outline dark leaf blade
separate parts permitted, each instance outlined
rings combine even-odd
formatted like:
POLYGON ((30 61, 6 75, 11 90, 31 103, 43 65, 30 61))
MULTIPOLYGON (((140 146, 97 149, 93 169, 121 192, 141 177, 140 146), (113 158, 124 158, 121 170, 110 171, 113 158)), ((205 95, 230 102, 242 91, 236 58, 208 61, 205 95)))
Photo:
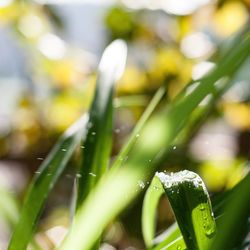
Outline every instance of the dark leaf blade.
POLYGON ((108 166, 110 154, 112 146, 113 111, 113 100, 114 86, 116 82, 122 74, 126 63, 127 49, 125 42, 121 40, 116 40, 109 45, 105 50, 102 57, 99 67, 97 79, 95 95, 89 112, 88 132, 85 140, 83 143, 83 160, 79 172, 80 177, 78 181, 77 207, 79 207, 90 191, 106 171, 108 166))
POLYGON ((210 245, 215 235, 216 229, 215 218, 214 220, 210 199, 208 193, 204 184, 201 178, 195 173, 190 171, 186 170, 179 172, 168 175, 164 173, 157 173, 156 175, 160 180, 164 188, 170 202, 172 208, 174 212, 175 216, 185 242, 188 249, 207 249, 210 245))
POLYGON ((87 114, 81 118, 74 124, 60 137, 58 141, 44 161, 41 166, 38 170, 30 185, 27 193, 25 198, 23 206, 21 210, 20 218, 14 230, 9 246, 8 250, 22 250, 26 249, 29 242, 35 229, 37 221, 47 198, 50 192, 65 168, 75 149, 79 144, 81 139, 85 133, 85 130, 88 119, 87 114))
POLYGON ((240 245, 240 241, 245 232, 242 232, 247 230, 247 226, 248 220, 250 213, 250 197, 249 193, 250 187, 250 174, 246 174, 248 175, 238 184, 236 189, 229 195, 229 197, 225 203, 224 208, 224 214, 220 221, 218 225, 218 232, 214 241, 210 249, 212 250, 229 249, 234 249, 238 245, 240 245))

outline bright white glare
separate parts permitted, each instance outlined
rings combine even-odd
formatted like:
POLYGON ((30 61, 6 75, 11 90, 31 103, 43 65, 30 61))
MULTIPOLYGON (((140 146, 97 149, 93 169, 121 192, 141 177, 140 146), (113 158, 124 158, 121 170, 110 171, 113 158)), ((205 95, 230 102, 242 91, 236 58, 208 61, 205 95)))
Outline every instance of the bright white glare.
POLYGON ((41 34, 43 30, 43 24, 41 19, 37 16, 33 14, 30 14, 23 16, 20 20, 18 24, 18 28, 23 35, 29 38, 34 38, 41 34))
POLYGON ((121 40, 117 40, 113 42, 105 49, 99 65, 99 69, 100 71, 108 74, 113 75, 115 81, 119 79, 123 73, 123 72, 125 68, 127 52, 127 48, 126 43, 121 40))
POLYGON ((42 54, 48 58, 53 60, 57 60, 61 59, 65 56, 66 50, 66 46, 64 41, 55 35, 49 33, 43 36, 42 36, 38 43, 38 49, 40 50, 42 54))
POLYGON ((250 85, 248 81, 240 81, 236 83, 224 94, 223 98, 227 101, 232 102, 240 102, 246 100, 249 95, 250 91, 250 85))
POLYGON ((207 61, 202 61, 204 62, 201 62, 195 65, 192 70, 192 76, 193 80, 197 80, 201 78, 205 75, 212 69, 215 67, 215 64, 211 62, 207 61))
POLYGON ((207 4, 211 1, 209 0, 161 0, 162 8, 164 10, 167 12, 177 15, 187 15, 192 13, 197 9, 202 6, 207 4))
POLYGON ((122 0, 123 3, 128 7, 134 9, 140 9, 145 8, 153 10, 157 9, 161 9, 169 13, 177 15, 186 15, 190 14, 200 7, 209 3, 212 0, 160 0, 122 0))
POLYGON ((212 53, 214 49, 214 45, 213 44, 210 40, 208 36, 203 33, 199 32, 195 32, 197 33, 193 33, 185 37, 181 42, 181 50, 186 57, 191 58, 200 58, 206 56, 207 56, 212 53))
POLYGON ((114 0, 101 0, 103 1, 95 0, 34 0, 37 2, 41 4, 54 4, 58 5, 67 4, 85 4, 100 5, 104 6, 108 5, 112 5, 116 3, 118 1, 114 0))
MULTIPOLYGON (((192 13, 200 7, 201 7, 211 2, 211 0, 121 0, 128 8, 137 9, 141 9, 145 8, 150 10, 161 9, 169 13, 177 15, 187 15, 192 13)), ((120 2, 116 0, 101 0, 103 1, 95 0, 34 0, 37 2, 41 4, 59 4, 57 5, 66 4, 86 4, 106 6, 112 5, 120 2)))
POLYGON ((68 229, 62 226, 56 226, 46 231, 45 233, 50 240, 51 240, 55 247, 58 247, 62 242, 68 231, 68 229))
POLYGON ((194 139, 191 144, 191 153, 196 159, 201 160, 228 160, 234 158, 237 151, 236 131, 230 127, 224 122, 221 120, 217 120, 219 121, 209 123, 205 125, 201 131, 194 139))
POLYGON ((6 7, 12 3, 14 1, 12 0, 1 0, 0 3, 0 8, 2 8, 6 7))

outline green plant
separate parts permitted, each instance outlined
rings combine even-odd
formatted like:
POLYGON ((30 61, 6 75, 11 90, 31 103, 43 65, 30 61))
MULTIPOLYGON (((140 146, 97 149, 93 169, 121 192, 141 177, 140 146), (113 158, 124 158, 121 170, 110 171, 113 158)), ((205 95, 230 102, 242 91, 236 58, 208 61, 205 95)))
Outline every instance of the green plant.
MULTIPOLYGON (((131 136, 114 163, 108 168, 112 140, 111 139, 113 108, 112 102, 113 98, 114 84, 122 73, 126 58, 126 45, 121 41, 115 41, 106 49, 100 64, 95 95, 88 115, 86 115, 64 134, 43 163, 39 172, 32 182, 26 196, 19 220, 15 229, 9 246, 11 250, 25 249, 31 240, 40 214, 49 193, 62 173, 75 149, 81 144, 83 155, 77 177, 77 193, 75 214, 71 230, 59 249, 67 250, 72 249, 76 250, 98 248, 98 242, 105 228, 143 189, 139 187, 150 179, 159 166, 169 154, 169 150, 175 142, 188 140, 188 136, 183 136, 192 124, 192 115, 196 112, 201 101, 209 95, 215 96, 210 104, 212 105, 231 83, 232 78, 248 57, 250 50, 250 39, 249 32, 245 31, 238 36, 229 49, 222 55, 215 68, 203 78, 191 83, 170 103, 163 105, 160 110, 151 115, 153 111, 162 98, 164 89, 158 91, 143 115, 131 136), (124 162, 124 157, 128 159, 124 162)), ((227 213, 218 224, 218 233, 214 236, 215 226, 210 203, 205 187, 197 175, 193 173, 185 172, 181 181, 169 188, 164 178, 173 178, 159 175, 174 210, 179 227, 175 226, 164 241, 155 246, 154 242, 154 226, 153 219, 158 200, 163 192, 159 180, 154 179, 151 185, 156 185, 159 192, 153 193, 149 190, 146 195, 145 202, 147 204, 143 214, 144 234, 147 247, 156 247, 156 249, 182 249, 186 246, 190 249, 223 249, 231 249, 235 246, 234 242, 229 240, 232 236, 234 228, 249 217, 249 197, 246 190, 250 188, 249 175, 229 194, 230 200, 229 206, 226 198, 224 203, 227 213), (188 210, 184 217, 178 212, 183 203, 187 205, 183 209, 188 210), (208 224, 204 226, 204 212, 208 218, 208 224), (238 205, 230 205, 236 200, 238 205), (241 213, 239 220, 234 219, 241 213), (195 176, 192 181, 190 175, 195 176)), ((210 107, 208 105, 196 119, 201 120, 210 107)))

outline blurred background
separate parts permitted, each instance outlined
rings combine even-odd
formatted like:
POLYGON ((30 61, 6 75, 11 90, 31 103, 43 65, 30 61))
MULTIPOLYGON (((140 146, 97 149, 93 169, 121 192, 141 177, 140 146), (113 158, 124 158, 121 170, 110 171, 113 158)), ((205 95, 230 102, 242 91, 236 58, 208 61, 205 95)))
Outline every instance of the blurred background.
MULTIPOLYGON (((221 43, 230 40, 233 34, 249 24, 250 0, 135 0, 15 0, 0 0, 0 191, 1 195, 0 208, 0 249, 5 249, 13 226, 17 219, 22 200, 28 184, 60 134, 88 109, 95 86, 96 70, 103 49, 114 39, 121 38, 128 42, 129 50, 127 66, 124 74, 116 87, 113 157, 117 154, 151 98, 160 86, 166 86, 167 92, 164 102, 170 102, 179 91, 191 80, 198 79, 215 66, 216 59, 221 52, 221 43)), ((220 100, 207 120, 185 145, 176 145, 163 170, 174 171, 189 169, 196 171, 201 175, 212 195, 232 187, 249 171, 250 135, 250 60, 248 60, 234 79, 235 84, 220 100)), ((77 163, 74 157, 50 197, 43 214, 34 241, 41 249, 52 249, 59 244, 66 232, 69 222, 69 207, 77 163)), ((144 249, 140 226, 141 198, 131 208, 124 212, 118 221, 109 226, 104 236, 106 243, 102 245, 102 250, 125 249, 144 249)), ((162 200, 158 213, 158 232, 164 231, 173 221, 173 215, 166 200, 162 200)))

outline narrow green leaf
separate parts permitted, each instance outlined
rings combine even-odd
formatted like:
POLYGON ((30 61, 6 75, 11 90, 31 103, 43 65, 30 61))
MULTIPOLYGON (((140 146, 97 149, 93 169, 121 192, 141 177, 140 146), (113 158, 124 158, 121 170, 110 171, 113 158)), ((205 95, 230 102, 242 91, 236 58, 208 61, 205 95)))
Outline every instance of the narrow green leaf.
POLYGON ((16 196, 15 198, 13 194, 13 193, 8 190, 4 187, 0 187, 0 195, 1 199, 0 206, 0 217, 1 217, 9 223, 12 228, 16 223, 18 219, 19 209, 19 205, 17 202, 16 196))
POLYGON ((104 52, 99 67, 95 95, 89 113, 88 133, 87 134, 86 139, 83 144, 83 160, 79 172, 78 188, 77 207, 79 207, 90 191, 106 171, 108 166, 110 153, 112 145, 113 106, 113 99, 114 85, 123 72, 126 62, 127 48, 125 43, 120 40, 116 40, 107 47, 104 52))
POLYGON ((185 243, 185 242, 182 236, 174 240, 170 243, 168 245, 164 245, 164 246, 161 244, 153 248, 152 250, 185 250, 187 249, 185 243))
POLYGON ((224 214, 218 226, 218 232, 212 245, 210 249, 213 250, 229 249, 227 250, 233 249, 240 243, 238 239, 241 239, 244 234, 243 232, 246 228, 249 215, 250 217, 250 197, 249 193, 250 187, 250 173, 237 185, 237 189, 232 193, 224 206, 224 214))
POLYGON ((205 185, 200 177, 196 173, 189 171, 185 170, 177 173, 171 173, 170 175, 163 173, 157 173, 156 175, 160 180, 164 188, 170 202, 172 208, 174 212, 175 216, 185 242, 188 249, 199 250, 203 250, 207 249, 210 244, 215 234, 216 226, 212 211, 210 199, 207 191, 205 185))
POLYGON ((181 236, 181 232, 179 228, 177 223, 175 221, 170 227, 155 238, 154 237, 153 243, 155 247, 153 248, 157 248, 161 249, 161 248, 166 246, 181 236))
POLYGON ((122 164, 123 163, 123 159, 126 159, 131 149, 137 140, 140 133, 145 124, 159 103, 162 99, 165 93, 165 87, 162 87, 158 89, 151 101, 142 115, 136 125, 128 140, 119 153, 111 167, 112 171, 116 171, 122 164))
POLYGON ((238 69, 248 56, 250 51, 250 37, 244 37, 240 42, 230 49, 231 53, 226 54, 220 61, 217 67, 204 78, 200 80, 192 90, 186 91, 169 106, 151 118, 147 123, 141 133, 136 144, 131 151, 131 155, 123 168, 120 169, 114 173, 110 172, 105 177, 89 195, 77 214, 74 225, 71 232, 60 249, 66 250, 70 249, 79 250, 83 249, 86 250, 90 249, 106 225, 120 213, 139 193, 138 180, 143 181, 147 180, 156 169, 158 165, 173 141, 185 125, 192 113, 199 104, 208 94, 212 93, 221 78, 230 75, 238 69))
POLYGON ((114 107, 117 108, 131 107, 138 106, 146 106, 148 102, 148 98, 149 99, 147 95, 130 95, 128 96, 124 96, 116 97, 114 100, 114 107))
POLYGON ((161 184, 161 183, 157 177, 154 177, 145 195, 144 202, 143 200, 142 221, 142 231, 144 240, 147 247, 148 248, 152 247, 155 234, 155 230, 156 224, 155 226, 156 216, 157 206, 159 202, 160 198, 164 192, 164 190, 161 184))
POLYGON ((39 169, 36 173, 30 185, 24 201, 23 206, 21 210, 20 218, 17 225, 14 230, 9 246, 8 250, 25 250, 30 240, 35 229, 36 223, 38 219, 49 193, 52 189, 65 168, 77 145, 79 145, 81 139, 85 133, 86 123, 87 125, 88 116, 86 115, 81 118, 74 124, 61 136, 56 144, 41 165, 39 169))

